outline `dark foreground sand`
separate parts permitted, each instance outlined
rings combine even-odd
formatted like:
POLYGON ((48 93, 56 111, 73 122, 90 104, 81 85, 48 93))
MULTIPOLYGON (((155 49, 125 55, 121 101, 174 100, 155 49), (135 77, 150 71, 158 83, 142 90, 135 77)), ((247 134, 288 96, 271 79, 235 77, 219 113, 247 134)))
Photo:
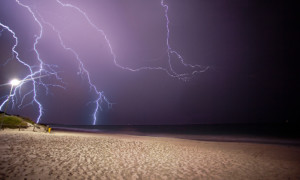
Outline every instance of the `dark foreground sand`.
POLYGON ((107 179, 300 179, 300 147, 294 146, 270 145, 261 144, 224 142, 204 142, 171 138, 149 137, 122 135, 107 135, 83 133, 55 132, 50 134, 38 132, 18 131, 6 131, 0 131, 0 179, 107 179))

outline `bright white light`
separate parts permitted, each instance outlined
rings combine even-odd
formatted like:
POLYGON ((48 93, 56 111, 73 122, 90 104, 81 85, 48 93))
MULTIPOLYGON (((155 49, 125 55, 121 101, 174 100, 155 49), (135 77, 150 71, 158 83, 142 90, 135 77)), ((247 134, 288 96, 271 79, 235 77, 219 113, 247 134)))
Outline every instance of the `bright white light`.
POLYGON ((21 81, 17 79, 14 79, 10 81, 10 83, 12 86, 16 86, 20 84, 21 81))

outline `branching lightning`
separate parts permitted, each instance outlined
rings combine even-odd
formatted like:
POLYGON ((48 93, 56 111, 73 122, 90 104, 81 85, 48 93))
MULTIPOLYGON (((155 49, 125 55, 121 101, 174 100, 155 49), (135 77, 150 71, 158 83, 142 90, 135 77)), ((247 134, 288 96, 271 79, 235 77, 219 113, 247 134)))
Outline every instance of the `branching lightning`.
POLYGON ((98 97, 94 100, 95 108, 93 114, 93 125, 97 124, 96 123, 97 117, 97 112, 100 110, 102 110, 101 105, 102 103, 106 103, 110 109, 111 105, 111 104, 108 100, 104 95, 102 91, 101 93, 97 88, 92 82, 90 77, 90 73, 88 71, 84 66, 84 65, 77 52, 71 48, 66 46, 64 42, 60 32, 51 24, 48 22, 47 22, 42 18, 41 17, 42 22, 46 24, 52 28, 52 30, 56 32, 59 39, 61 45, 66 51, 70 51, 75 57, 78 62, 79 66, 79 74, 84 75, 85 75, 89 85, 90 89, 94 91, 94 93, 96 93, 98 97))
MULTIPOLYGON (((43 114, 43 109, 44 109, 42 105, 38 99, 38 90, 40 86, 44 87, 48 92, 48 88, 49 84, 45 84, 41 79, 42 74, 49 75, 53 75, 61 82, 63 81, 62 80, 58 75, 51 65, 45 64, 41 58, 37 49, 37 46, 39 41, 42 37, 43 33, 43 28, 41 24, 37 19, 30 7, 23 4, 18 0, 15 1, 21 6, 28 9, 28 10, 32 15, 33 19, 38 23, 40 28, 40 32, 38 36, 36 36, 35 41, 33 45, 33 48, 37 58, 39 66, 38 70, 34 70, 34 68, 24 61, 19 57, 19 53, 15 50, 18 44, 18 38, 15 33, 11 28, 4 24, 0 23, 0 26, 7 30, 12 34, 14 39, 15 39, 15 43, 13 47, 12 48, 12 52, 15 57, 16 60, 23 65, 28 69, 29 73, 27 76, 22 79, 20 84, 14 88, 13 92, 8 96, 6 98, 2 103, 0 106, 1 111, 2 110, 5 104, 8 103, 9 99, 12 99, 13 105, 12 105, 14 108, 14 102, 15 102, 19 101, 18 100, 17 96, 22 97, 21 102, 18 107, 22 107, 24 100, 27 96, 32 95, 33 97, 31 101, 27 104, 25 106, 29 104, 34 104, 38 105, 38 109, 39 113, 36 122, 39 123, 43 114), (33 82, 32 83, 32 90, 29 91, 22 95, 22 86, 29 81, 33 82), (37 79, 38 75, 40 78, 37 79)), ((55 86, 61 87, 63 86, 57 85, 52 85, 55 86)))
MULTIPOLYGON (((44 28, 49 28, 55 32, 62 48, 73 55, 79 67, 79 74, 88 81, 89 87, 97 96, 92 102, 95 106, 92 116, 93 116, 93 125, 97 124, 97 113, 102 110, 103 105, 107 105, 111 109, 112 104, 104 94, 102 91, 99 91, 95 84, 92 82, 90 73, 85 67, 79 53, 65 43, 61 32, 52 24, 46 21, 37 10, 20 2, 20 0, 15 0, 17 4, 24 8, 26 8, 31 15, 33 19, 39 26, 39 34, 35 36, 35 40, 33 44, 33 49, 36 56, 38 67, 29 65, 26 61, 21 59, 16 49, 18 45, 18 38, 13 30, 5 24, 0 23, 1 30, 0 31, 0 36, 6 30, 11 33, 15 41, 14 45, 12 48, 12 52, 16 60, 28 69, 28 75, 22 79, 20 84, 14 88, 10 96, 5 96, 4 100, 0 106, 0 110, 3 110, 4 105, 8 103, 9 99, 12 99, 13 108, 17 103, 19 108, 29 105, 38 105, 39 114, 36 120, 37 123, 40 123, 44 108, 39 99, 42 95, 39 90, 41 88, 45 88, 47 93, 49 91, 48 86, 54 86, 64 88, 62 85, 63 81, 58 75, 58 73, 53 65, 46 64, 40 56, 38 49, 39 42, 43 37, 44 28), (57 80, 59 84, 47 84, 43 82, 43 76, 54 76, 57 80), (29 81, 32 85, 32 90, 26 92, 22 92, 22 86, 29 81), (30 103, 23 105, 25 98, 30 96, 32 96, 30 103), (19 102, 17 97, 22 97, 19 102)), ((152 67, 148 66, 136 68, 136 69, 125 66, 119 64, 117 56, 113 49, 113 46, 103 29, 99 28, 90 18, 87 13, 77 6, 67 3, 65 3, 60 0, 54 0, 61 6, 64 8, 71 8, 82 16, 87 21, 91 28, 95 29, 99 34, 99 36, 103 37, 108 48, 115 66, 121 69, 133 72, 145 70, 158 70, 163 71, 170 76, 184 81, 188 80, 197 73, 205 72, 210 67, 203 67, 199 65, 193 65, 186 63, 182 56, 176 51, 172 49, 169 43, 170 35, 170 30, 169 26, 170 22, 168 15, 168 6, 165 2, 165 0, 160 0, 160 4, 164 12, 166 35, 166 51, 168 66, 166 67, 152 67), (179 73, 173 68, 174 61, 178 61, 183 66, 190 69, 189 72, 179 73)))

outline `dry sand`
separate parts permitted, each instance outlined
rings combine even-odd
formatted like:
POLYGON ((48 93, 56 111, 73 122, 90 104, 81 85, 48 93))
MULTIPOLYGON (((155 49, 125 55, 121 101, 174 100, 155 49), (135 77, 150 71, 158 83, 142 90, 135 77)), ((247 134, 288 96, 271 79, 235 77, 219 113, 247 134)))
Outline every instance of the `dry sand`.
POLYGON ((172 138, 149 137, 122 135, 107 135, 83 133, 58 132, 48 133, 22 131, 9 131, 5 130, 0 132, 0 179, 112 179, 300 179, 300 147, 246 143, 205 142, 172 138))

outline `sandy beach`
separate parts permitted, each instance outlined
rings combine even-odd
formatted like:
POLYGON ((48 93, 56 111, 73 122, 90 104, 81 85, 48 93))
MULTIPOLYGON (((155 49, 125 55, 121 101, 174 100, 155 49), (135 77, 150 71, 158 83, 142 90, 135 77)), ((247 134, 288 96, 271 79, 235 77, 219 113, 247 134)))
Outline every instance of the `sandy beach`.
POLYGON ((265 144, 225 142, 208 142, 171 138, 136 136, 127 135, 66 132, 54 132, 50 133, 23 131, 13 131, 5 130, 0 132, 0 179, 119 179, 300 179, 300 146, 289 146, 265 144))

